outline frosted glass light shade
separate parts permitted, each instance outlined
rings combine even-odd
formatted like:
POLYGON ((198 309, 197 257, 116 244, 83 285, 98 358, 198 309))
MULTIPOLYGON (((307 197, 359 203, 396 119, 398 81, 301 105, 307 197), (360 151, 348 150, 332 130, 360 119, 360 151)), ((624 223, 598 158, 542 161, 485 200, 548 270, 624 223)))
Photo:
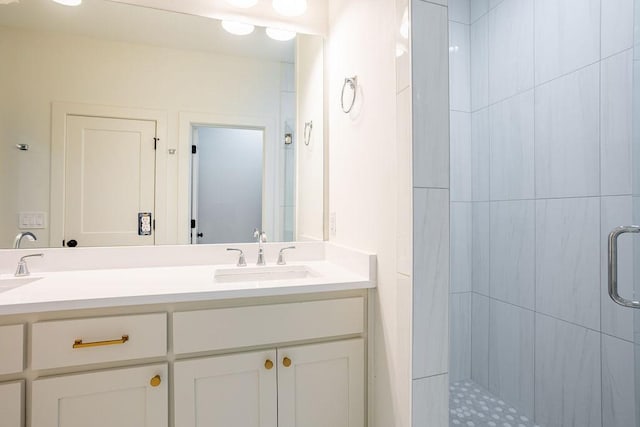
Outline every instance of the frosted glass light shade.
POLYGON ((67 6, 77 6, 81 4, 82 2, 82 0, 53 0, 54 2, 67 6))
POLYGON ((258 1, 259 0, 225 0, 227 3, 235 7, 244 9, 252 7, 256 5, 258 1))
POLYGON ((272 5, 275 11, 281 15, 291 17, 303 15, 307 9, 307 0, 273 0, 272 5))
POLYGON ((296 32, 271 28, 266 28, 266 33, 271 39, 279 41, 288 41, 294 39, 296 36, 296 32))
POLYGON ((254 31, 255 27, 254 25, 235 21, 222 21, 222 27, 228 32, 235 35, 246 35, 250 34, 254 31))

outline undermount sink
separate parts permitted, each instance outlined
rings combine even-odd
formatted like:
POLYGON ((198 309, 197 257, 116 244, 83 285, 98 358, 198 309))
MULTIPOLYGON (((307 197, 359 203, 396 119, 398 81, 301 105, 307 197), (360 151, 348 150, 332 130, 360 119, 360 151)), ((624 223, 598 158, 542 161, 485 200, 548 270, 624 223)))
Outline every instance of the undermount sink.
POLYGON ((220 282, 245 282, 262 281, 279 280, 302 279, 314 276, 311 270, 307 267, 303 265, 293 265, 291 266, 286 265, 282 266, 248 267, 241 267, 221 269, 216 269, 214 277, 215 281, 220 282))
POLYGON ((10 290, 42 279, 42 277, 11 277, 4 279, 0 279, 0 293, 5 292, 10 290))

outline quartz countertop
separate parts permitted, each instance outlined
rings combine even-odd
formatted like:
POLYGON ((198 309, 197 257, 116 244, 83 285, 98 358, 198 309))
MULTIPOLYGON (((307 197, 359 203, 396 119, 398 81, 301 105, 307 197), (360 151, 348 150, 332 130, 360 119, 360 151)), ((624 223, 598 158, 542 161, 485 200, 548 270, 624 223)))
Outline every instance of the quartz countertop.
MULTIPOLYGON (((30 282, 0 293, 0 315, 17 314, 40 312, 164 303, 172 303, 252 297, 263 297, 372 288, 376 285, 370 278, 356 273, 329 260, 293 262, 289 265, 304 265, 313 273, 310 277, 291 279, 237 282, 219 282, 215 280, 216 269, 242 268, 231 265, 209 265, 79 270, 36 273, 29 276, 30 282)), ((14 279, 12 274, 0 274, 0 282, 14 279)))

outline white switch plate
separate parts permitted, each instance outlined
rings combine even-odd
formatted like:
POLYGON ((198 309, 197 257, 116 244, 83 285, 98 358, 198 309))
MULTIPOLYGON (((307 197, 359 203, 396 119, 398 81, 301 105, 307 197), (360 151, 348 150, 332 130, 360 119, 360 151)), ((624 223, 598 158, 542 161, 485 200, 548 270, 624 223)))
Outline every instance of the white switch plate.
POLYGON ((18 215, 18 229, 24 230, 25 229, 43 229, 47 227, 46 214, 45 212, 20 212, 18 215))

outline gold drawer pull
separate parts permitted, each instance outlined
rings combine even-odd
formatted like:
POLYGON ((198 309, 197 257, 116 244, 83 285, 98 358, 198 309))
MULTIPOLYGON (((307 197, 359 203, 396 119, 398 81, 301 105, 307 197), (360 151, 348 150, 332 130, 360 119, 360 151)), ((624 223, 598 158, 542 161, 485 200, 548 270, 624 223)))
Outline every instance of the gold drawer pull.
POLYGON ((153 387, 158 387, 161 383, 161 379, 160 375, 155 375, 150 381, 150 385, 153 387))
POLYGON ((73 348, 75 349, 82 348, 97 347, 102 346, 117 345, 126 343, 129 339, 129 335, 122 335, 121 339, 102 341, 83 343, 83 339, 78 339, 74 341, 73 348))
POLYGON ((283 360, 283 365, 286 367, 290 367, 292 363, 291 359, 287 357, 286 356, 283 360))
POLYGON ((273 368, 273 362, 270 360, 268 358, 265 362, 264 367, 265 365, 265 369, 270 370, 273 368))

